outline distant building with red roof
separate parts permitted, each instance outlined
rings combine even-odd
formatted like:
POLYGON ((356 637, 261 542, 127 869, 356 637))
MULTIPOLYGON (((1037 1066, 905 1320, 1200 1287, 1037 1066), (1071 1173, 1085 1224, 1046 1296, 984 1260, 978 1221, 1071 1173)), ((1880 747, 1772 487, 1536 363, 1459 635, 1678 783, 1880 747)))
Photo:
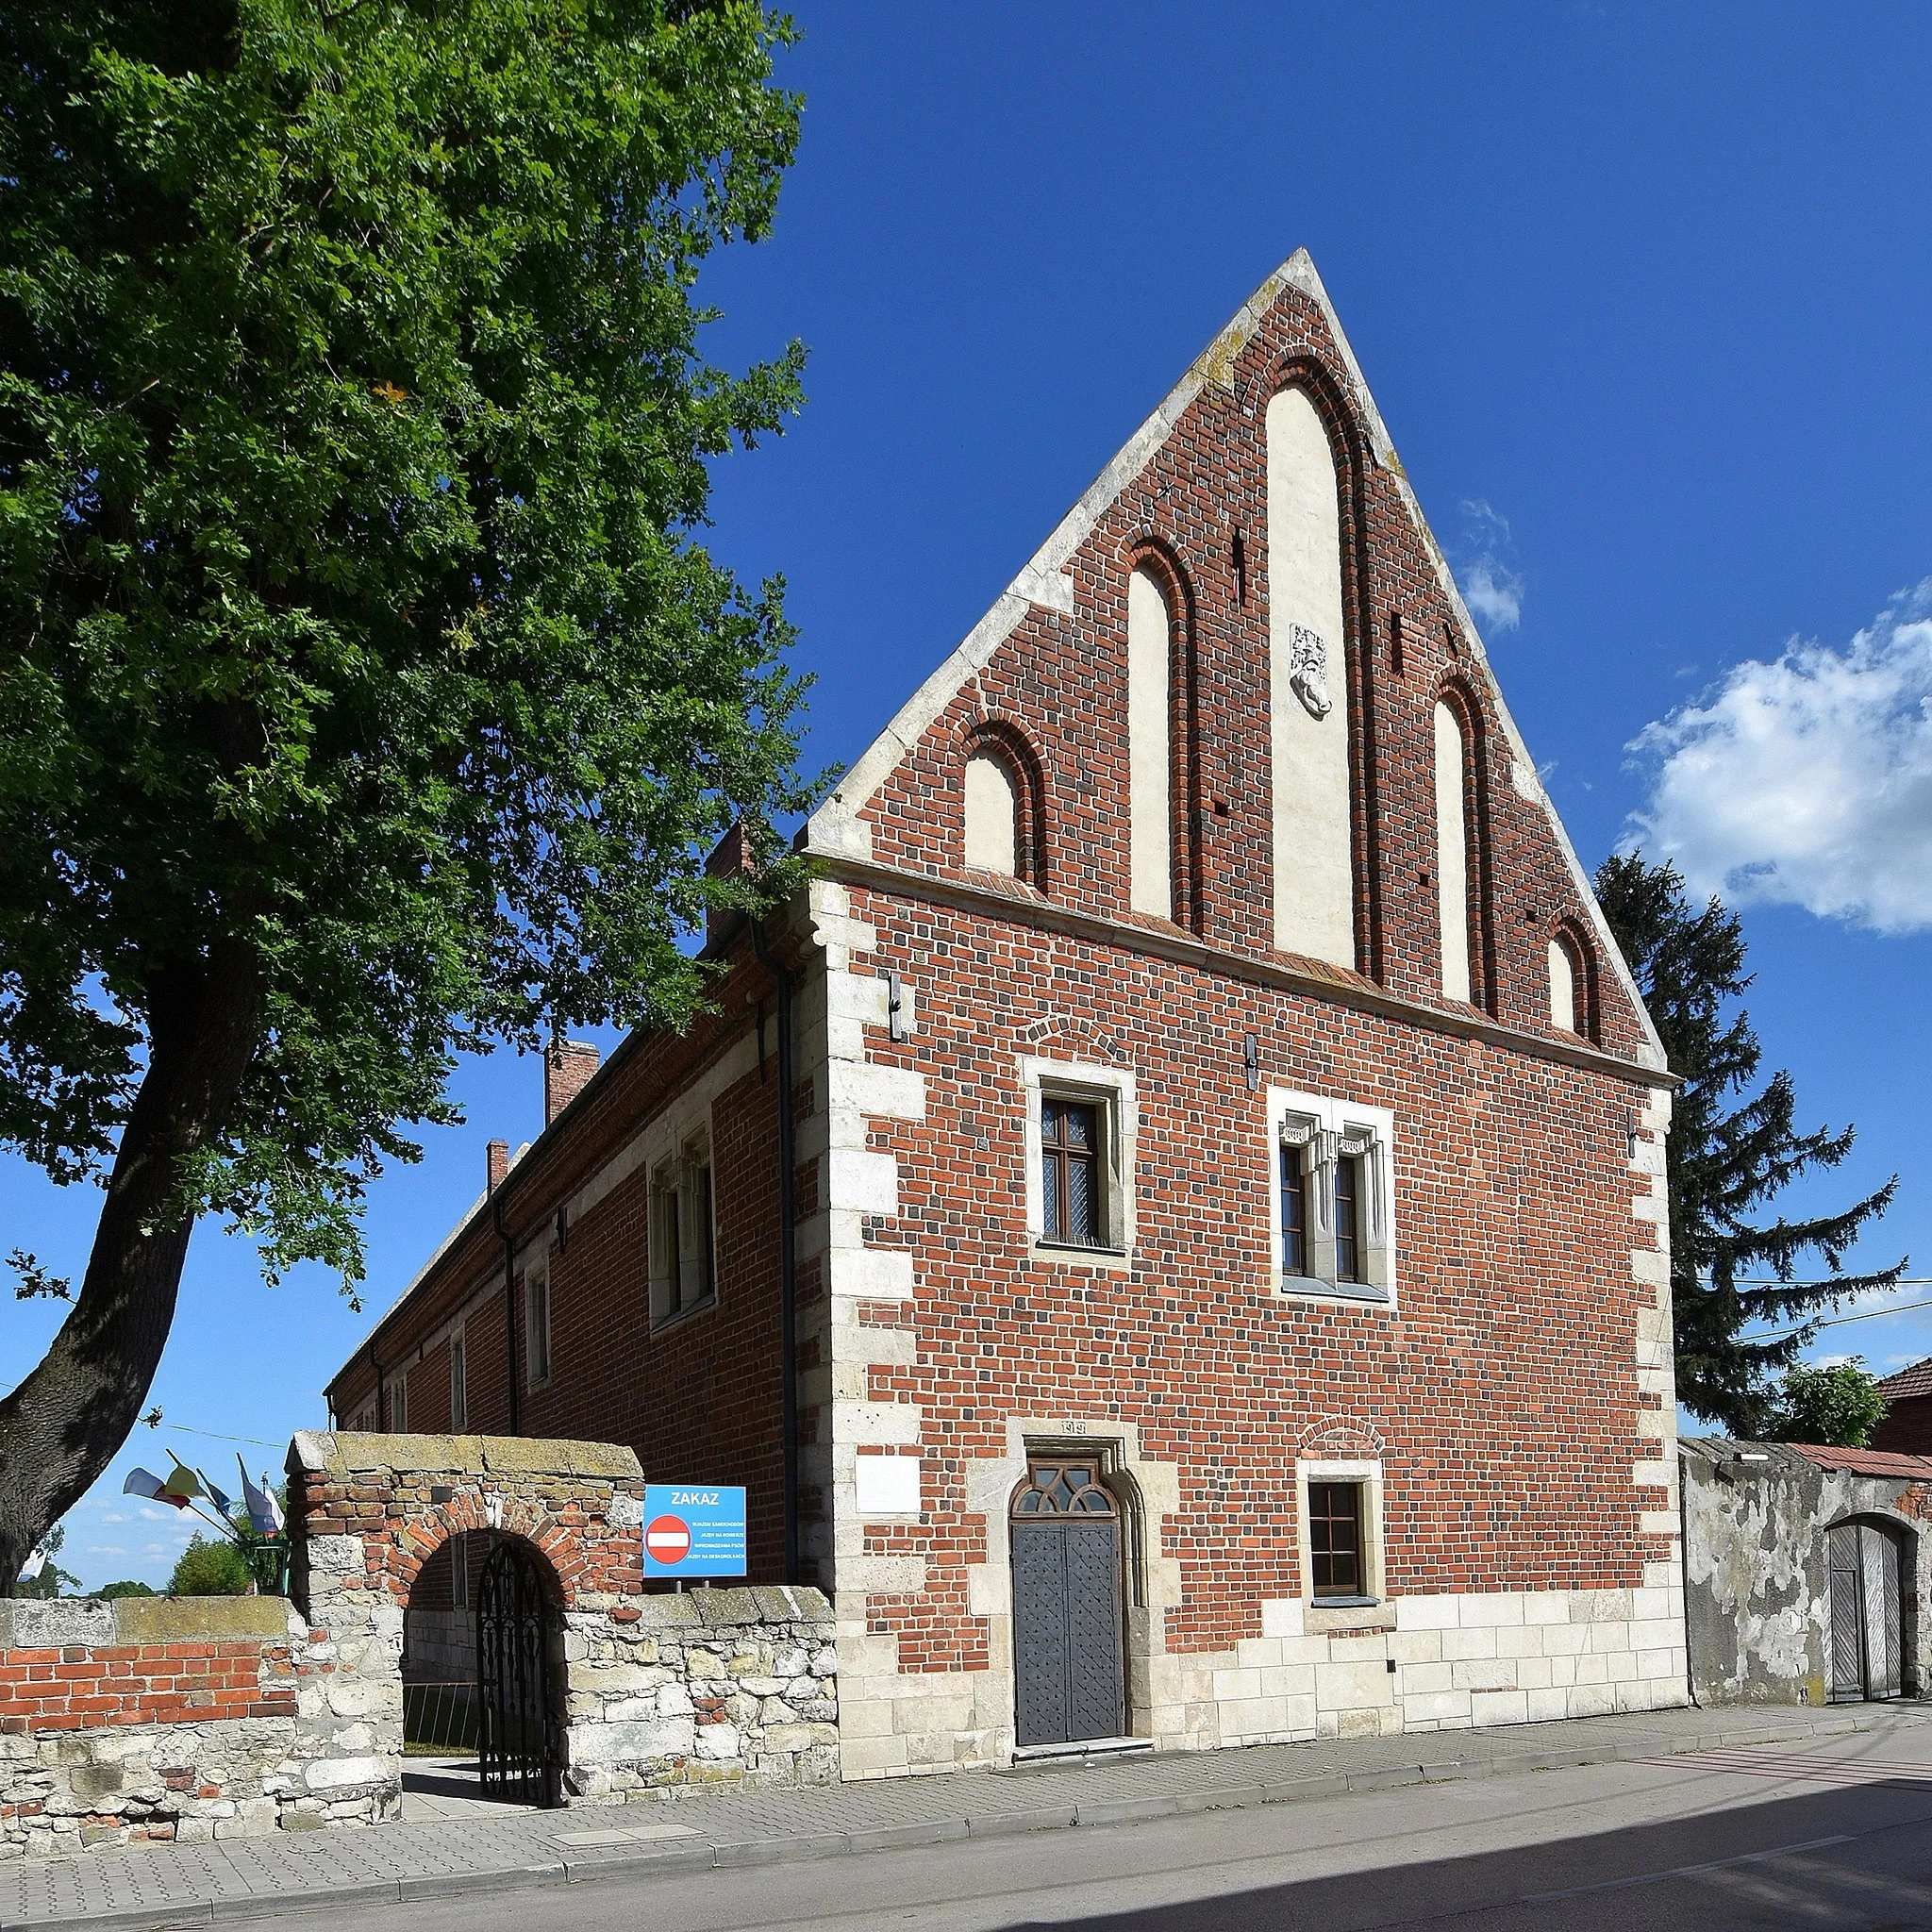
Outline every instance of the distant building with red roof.
POLYGON ((1874 1433, 1871 1448, 1917 1454, 1932 1452, 1932 1357, 1927 1357, 1878 1381, 1877 1388, 1888 1403, 1886 1414, 1874 1433))

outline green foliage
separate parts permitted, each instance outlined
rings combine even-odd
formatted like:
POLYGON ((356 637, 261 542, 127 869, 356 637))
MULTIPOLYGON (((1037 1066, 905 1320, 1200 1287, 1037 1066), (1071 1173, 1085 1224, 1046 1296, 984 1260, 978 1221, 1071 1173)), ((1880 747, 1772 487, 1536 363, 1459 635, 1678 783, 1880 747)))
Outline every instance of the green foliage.
POLYGON ((196 1531, 178 1558, 166 1593, 179 1597, 199 1597, 247 1594, 252 1579, 250 1566, 240 1549, 226 1541, 208 1541, 196 1531))
POLYGON ((1764 1224, 1753 1216, 1808 1170, 1838 1167, 1853 1146, 1854 1130, 1796 1132, 1794 1092, 1789 1074, 1778 1070, 1758 1089, 1762 1049, 1737 1000, 1750 984, 1740 923, 1717 898, 1694 910, 1674 866, 1652 866, 1636 854, 1607 858, 1595 874, 1596 892, 1682 1086, 1674 1100, 1667 1154, 1677 1395, 1694 1413, 1742 1440, 1762 1436, 1777 1411, 1779 1389, 1769 1377, 1790 1366, 1815 1331, 1818 1313, 1857 1292, 1892 1285, 1906 1264, 1857 1276, 1842 1274, 1842 1257, 1893 1196, 1897 1178, 1839 1214, 1764 1224), (1796 1264, 1808 1254, 1822 1255, 1830 1273, 1824 1281, 1800 1282, 1796 1264))
POLYGON ((1765 1440, 1817 1445, 1855 1448, 1865 1447, 1886 1410, 1886 1400, 1858 1357, 1830 1367, 1800 1365, 1789 1369, 1783 1378, 1765 1440))
MULTIPOLYGON (((812 802, 794 774, 801 682, 788 671, 779 584, 748 592, 700 544, 711 460, 776 428, 799 402, 800 348, 734 375, 699 355, 695 276, 715 245, 765 233, 796 140, 799 102, 770 80, 790 24, 741 0, 397 0, 324 8, 303 0, 24 0, 0 12, 0 1137, 63 1182, 99 1172, 125 1126, 171 987, 225 949, 245 952, 262 1005, 242 1090, 183 1158, 176 1202, 258 1237, 269 1276, 306 1257, 360 1276, 360 1197, 384 1161, 417 1158, 411 1127, 456 1118, 444 1088, 457 1052, 504 1041, 528 1047, 576 1023, 679 1023, 702 1001, 706 972, 679 944, 711 908, 763 908, 799 883, 773 823, 812 802), (734 818, 746 823, 763 880, 706 878, 701 856, 734 818)), ((24 1293, 59 1287, 22 1256, 24 1293)))
POLYGON ((102 1600, 114 1600, 132 1597, 151 1597, 158 1593, 146 1583, 135 1580, 119 1580, 106 1585, 95 1594, 102 1600))

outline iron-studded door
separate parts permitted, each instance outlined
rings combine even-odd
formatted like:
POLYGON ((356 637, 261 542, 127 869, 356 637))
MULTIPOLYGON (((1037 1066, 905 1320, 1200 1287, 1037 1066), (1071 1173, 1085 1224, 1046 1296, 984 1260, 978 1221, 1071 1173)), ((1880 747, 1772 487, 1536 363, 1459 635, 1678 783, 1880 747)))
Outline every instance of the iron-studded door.
POLYGON ((1010 1507, 1014 1596, 1017 1738, 1022 1747, 1121 1736, 1124 1728, 1120 1534, 1117 1507, 1091 1461, 1056 1460, 1034 1463, 1010 1507))
POLYGON ((492 1551, 483 1570, 477 1607, 477 1651, 480 1709, 479 1768, 484 1795, 529 1805, 554 1807, 560 1803, 560 1767, 554 1742, 551 1714, 550 1607, 533 1553, 520 1541, 507 1539, 492 1551))

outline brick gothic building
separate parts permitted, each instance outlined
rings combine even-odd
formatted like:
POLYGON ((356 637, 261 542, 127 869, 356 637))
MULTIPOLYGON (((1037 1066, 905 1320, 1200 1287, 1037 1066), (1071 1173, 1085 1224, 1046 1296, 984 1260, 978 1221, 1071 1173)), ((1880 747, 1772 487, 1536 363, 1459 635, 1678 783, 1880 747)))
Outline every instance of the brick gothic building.
POLYGON ((1681 1703, 1686 1690, 1662 1170, 1671 1082, 1658 1046, 1307 255, 1296 254, 1216 338, 965 640, 924 681, 808 826, 817 882, 765 931, 718 930, 716 1010, 683 1036, 634 1035, 592 1078, 582 1048, 552 1058, 547 1126, 469 1214, 329 1389, 343 1424, 516 1431, 630 1442, 651 1478, 746 1484, 757 1578, 820 1581, 839 1606, 843 1767, 850 1777, 1006 1761, 1014 1750, 1129 1736, 1167 1748, 1500 1723, 1681 1703))

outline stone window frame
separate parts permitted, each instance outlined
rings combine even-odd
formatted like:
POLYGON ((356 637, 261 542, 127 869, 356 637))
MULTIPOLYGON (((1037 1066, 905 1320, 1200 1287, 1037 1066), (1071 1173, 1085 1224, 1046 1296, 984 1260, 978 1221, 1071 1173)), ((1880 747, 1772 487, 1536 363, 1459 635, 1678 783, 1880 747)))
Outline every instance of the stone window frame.
POLYGON ((1024 1108, 1023 1125, 1026 1237, 1031 1259, 1050 1265, 1124 1273, 1133 1266, 1136 1237, 1135 1159, 1139 1130, 1138 1080, 1132 1070, 1096 1062, 1020 1056, 1018 1063, 1024 1108), (1105 1244, 1093 1246, 1050 1241, 1045 1238, 1041 1104, 1043 1094, 1097 1107, 1102 1123, 1105 1244))
POLYGON ((1270 1290, 1278 1298, 1317 1303, 1391 1314, 1398 1306, 1397 1235, 1394 1208, 1394 1116, 1391 1108, 1272 1085, 1267 1091, 1265 1161, 1270 1290), (1285 1274, 1280 1208, 1280 1149, 1285 1142, 1304 1146, 1315 1157, 1307 1174, 1306 1272, 1293 1275, 1285 1274), (1335 1274, 1334 1161, 1344 1156, 1362 1159, 1366 1184, 1357 1233, 1360 1282, 1341 1282, 1335 1274))
POLYGON ((1384 1523, 1384 1470, 1381 1458, 1296 1459, 1294 1471, 1298 1553, 1298 1584, 1308 1630, 1359 1624, 1365 1611, 1379 1611, 1388 1605, 1384 1523), (1357 1599, 1316 1598, 1314 1594, 1309 1485, 1323 1483, 1354 1483, 1361 1492, 1360 1537, 1364 1590, 1357 1599))
POLYGON ((665 1138, 671 1145, 650 1164, 647 1229, 647 1261, 650 1327, 653 1333, 716 1307, 719 1291, 715 1140, 708 1107, 700 1115, 684 1119, 665 1138), (688 1206, 700 1173, 710 1177, 705 1191, 706 1210, 702 1216, 692 1215, 688 1206))

